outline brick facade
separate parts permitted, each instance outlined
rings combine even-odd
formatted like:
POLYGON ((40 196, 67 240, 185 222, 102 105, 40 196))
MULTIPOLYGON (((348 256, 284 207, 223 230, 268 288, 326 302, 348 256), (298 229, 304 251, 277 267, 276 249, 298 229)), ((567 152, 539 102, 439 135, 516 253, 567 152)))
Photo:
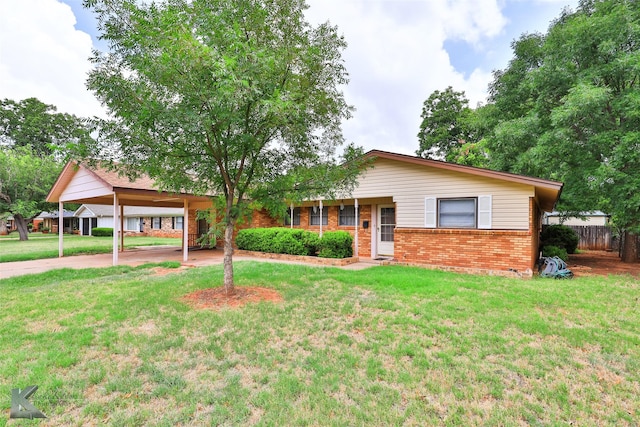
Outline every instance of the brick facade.
MULTIPOLYGON (((474 273, 531 277, 533 267, 538 257, 538 245, 541 222, 541 211, 532 197, 529 212, 529 230, 440 229, 436 228, 396 228, 394 238, 394 263, 427 266, 433 268, 474 273)), ((372 239, 376 238, 376 230, 371 226, 373 205, 359 205, 358 248, 358 257, 363 258, 371 258, 372 239), (362 228, 365 221, 371 225, 367 228, 362 228)), ((286 227, 284 220, 272 218, 265 210, 253 212, 251 219, 237 228, 286 227)), ((340 206, 324 206, 323 210, 327 211, 327 224, 322 226, 323 231, 345 230, 355 237, 355 226, 339 226, 340 206)), ((320 225, 310 225, 310 211, 308 207, 300 207, 300 224, 293 227, 320 233, 320 225)), ((190 213, 189 224, 190 233, 195 233, 197 229, 195 214, 190 213)), ((354 237, 354 255, 356 250, 354 237)))
POLYGON ((160 217, 160 228, 152 228, 152 217, 143 217, 143 232, 129 231, 125 231, 125 236, 146 236, 157 237, 182 238, 182 230, 173 228, 173 221, 172 217, 160 217))

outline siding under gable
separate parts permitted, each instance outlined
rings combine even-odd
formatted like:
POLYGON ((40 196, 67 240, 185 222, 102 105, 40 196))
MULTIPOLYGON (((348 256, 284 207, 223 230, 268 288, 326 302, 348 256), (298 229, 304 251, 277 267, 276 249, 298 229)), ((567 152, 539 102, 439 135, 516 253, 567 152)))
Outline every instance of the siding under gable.
POLYGON ((60 196, 59 201, 69 201, 113 194, 112 189, 107 186, 102 182, 96 179, 94 175, 93 175, 83 168, 80 168, 75 174, 60 196))
POLYGON ((366 170, 359 179, 359 185, 353 192, 353 198, 393 197, 396 207, 396 222, 398 227, 409 228, 424 228, 425 220, 425 196, 441 198, 474 197, 485 195, 492 195, 492 229, 519 230, 529 230, 529 199, 535 196, 535 190, 533 186, 466 174, 459 172, 420 166, 388 159, 377 158, 374 168, 366 170))

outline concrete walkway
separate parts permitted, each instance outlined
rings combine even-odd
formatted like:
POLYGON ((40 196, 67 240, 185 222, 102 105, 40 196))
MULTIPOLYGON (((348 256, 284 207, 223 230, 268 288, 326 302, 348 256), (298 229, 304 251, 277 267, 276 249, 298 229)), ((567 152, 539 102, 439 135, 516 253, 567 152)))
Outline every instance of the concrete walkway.
MULTIPOLYGON (((147 263, 154 263, 166 261, 176 261, 182 264, 195 267, 219 264, 223 263, 223 253, 222 249, 204 250, 195 250, 189 251, 187 262, 182 263, 182 252, 180 248, 175 246, 150 246, 131 249, 119 253, 119 265, 137 266, 147 263)), ((40 273, 56 269, 69 268, 75 269, 111 267, 113 258, 111 253, 105 254, 81 255, 26 261, 0 263, 0 279, 22 275, 40 273)), ((234 261, 251 260, 265 262, 276 262, 296 264, 305 264, 301 262, 276 260, 243 256, 233 256, 234 261)), ((359 262, 340 268, 351 269, 363 269, 377 264, 365 262, 359 262)), ((306 264, 317 266, 316 264, 306 264)))

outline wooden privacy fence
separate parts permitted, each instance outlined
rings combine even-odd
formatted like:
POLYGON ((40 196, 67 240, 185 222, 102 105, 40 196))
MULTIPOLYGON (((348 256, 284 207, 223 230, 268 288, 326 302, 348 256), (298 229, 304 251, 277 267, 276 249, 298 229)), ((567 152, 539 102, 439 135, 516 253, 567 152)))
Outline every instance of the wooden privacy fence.
POLYGON ((593 250, 610 250, 614 249, 612 245, 612 232, 611 227, 607 226, 568 226, 578 234, 580 238, 578 246, 578 249, 593 250))

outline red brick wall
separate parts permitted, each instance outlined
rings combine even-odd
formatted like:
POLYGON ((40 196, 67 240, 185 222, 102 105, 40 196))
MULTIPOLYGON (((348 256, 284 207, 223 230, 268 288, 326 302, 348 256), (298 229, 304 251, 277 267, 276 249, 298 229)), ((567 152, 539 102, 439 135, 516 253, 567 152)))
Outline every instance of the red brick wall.
POLYGON ((395 258, 400 262, 424 264, 443 267, 457 267, 472 271, 508 271, 512 269, 529 276, 531 269, 531 233, 527 231, 482 230, 432 229, 414 229, 396 228, 395 233, 395 258))
POLYGON ((143 223, 144 223, 142 232, 129 231, 125 231, 125 236, 144 236, 161 237, 165 237, 182 238, 182 230, 173 229, 172 224, 172 217, 161 217, 161 229, 156 229, 152 228, 152 217, 143 217, 143 223))

